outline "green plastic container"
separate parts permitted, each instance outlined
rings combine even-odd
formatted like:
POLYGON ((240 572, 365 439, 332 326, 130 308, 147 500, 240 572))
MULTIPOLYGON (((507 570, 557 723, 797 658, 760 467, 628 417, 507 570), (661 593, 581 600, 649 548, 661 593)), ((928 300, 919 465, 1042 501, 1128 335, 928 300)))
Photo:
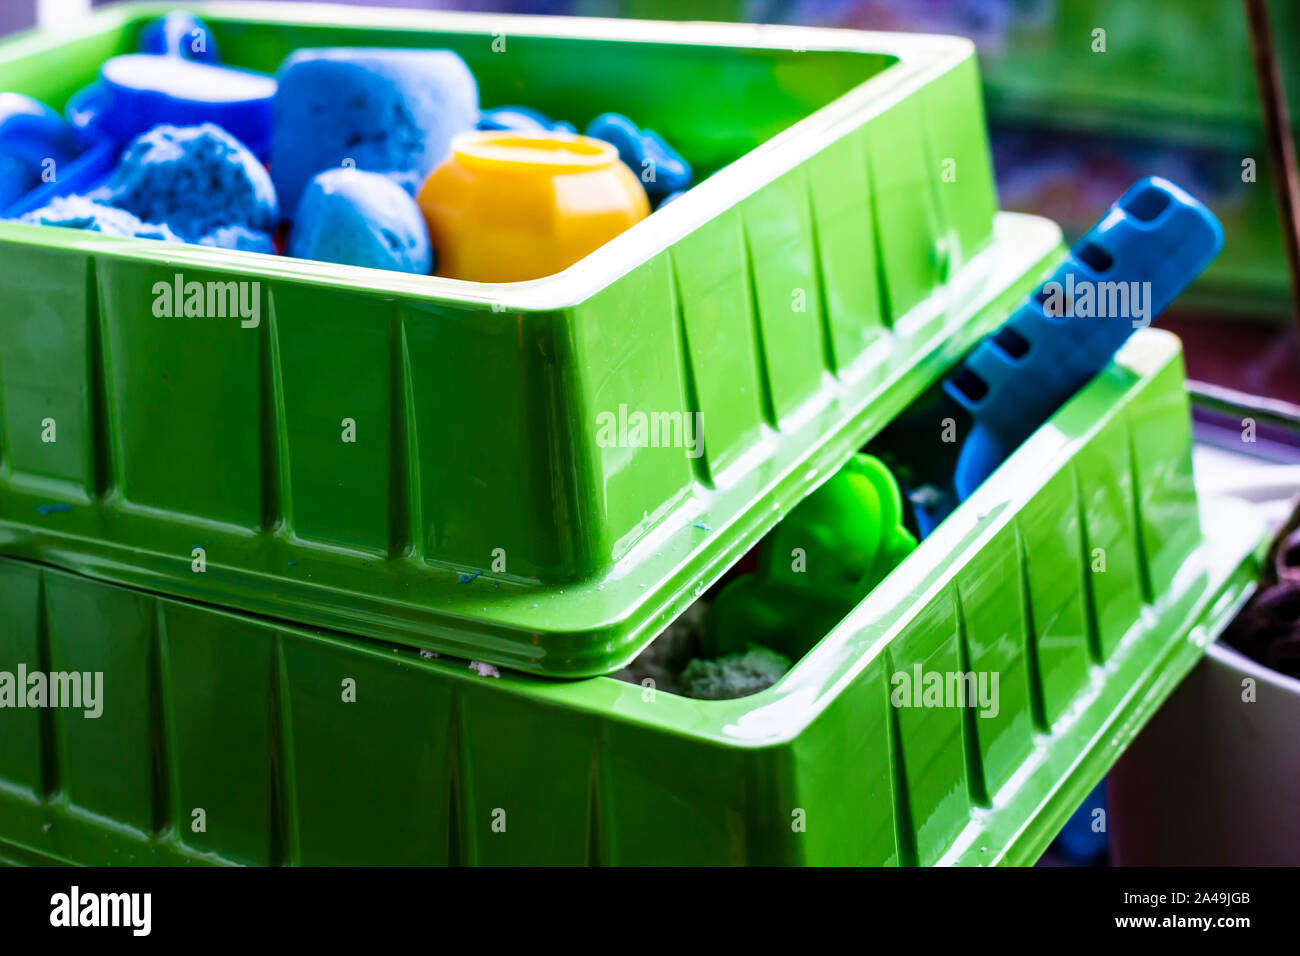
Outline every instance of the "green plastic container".
POLYGON ((230 613, 9 559, 0 566, 0 671, 31 668, 104 672, 103 715, 93 720, 73 710, 0 710, 0 859, 89 863, 710 863, 991 864, 1031 862, 1239 606, 1256 578, 1263 524, 1244 503, 1219 499, 1199 510, 1192 481, 1190 420, 1177 339, 1147 329, 1138 333, 1111 366, 1066 405, 868 597, 767 691, 736 701, 694 701, 606 677, 564 682, 520 675, 480 676, 462 660, 421 658, 415 651, 230 613), (998 673, 997 715, 955 706, 912 706, 896 676, 921 672, 998 673))
MULTIPOLYGON (((295 47, 342 44, 452 47, 477 73, 486 105, 524 102, 580 124, 610 108, 648 119, 708 180, 562 274, 521 284, 481 284, 5 223, 0 230, 0 535, 0 551, 134 586, 361 635, 394 639, 537 673, 574 676, 616 671, 804 496, 933 381, 1041 278, 1060 248, 1059 230, 1041 219, 996 214, 973 46, 960 39, 767 28, 487 17, 332 7, 212 4, 201 9, 228 63, 271 71, 295 47), (160 318, 178 275, 186 282, 249 284, 249 317, 160 318), (668 447, 640 446, 632 415, 666 415, 668 447), (699 420, 705 441, 698 457, 672 418, 684 429, 699 420), (707 91, 742 89, 746 96, 716 104, 707 91)), ((0 45, 0 86, 60 105, 111 55, 130 49, 141 26, 172 4, 122 6, 96 15, 78 35, 32 36, 0 45)))

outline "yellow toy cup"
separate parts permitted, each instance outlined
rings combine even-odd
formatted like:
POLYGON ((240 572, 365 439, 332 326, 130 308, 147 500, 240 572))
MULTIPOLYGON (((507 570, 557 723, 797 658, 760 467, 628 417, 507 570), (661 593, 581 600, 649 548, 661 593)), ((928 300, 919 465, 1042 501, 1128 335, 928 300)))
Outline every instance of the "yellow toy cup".
POLYGON ((651 213, 644 189, 610 143, 568 134, 532 135, 509 131, 462 133, 452 140, 450 157, 429 175, 417 196, 437 257, 437 275, 483 282, 509 282, 538 278, 560 272, 651 213))

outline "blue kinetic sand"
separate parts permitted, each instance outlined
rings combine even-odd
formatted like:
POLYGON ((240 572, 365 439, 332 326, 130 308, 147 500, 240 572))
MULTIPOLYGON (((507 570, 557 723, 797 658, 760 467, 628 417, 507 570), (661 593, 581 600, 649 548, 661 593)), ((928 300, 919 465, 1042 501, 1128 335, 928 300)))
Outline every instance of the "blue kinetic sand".
POLYGON ((121 145, 161 124, 180 125, 217 124, 246 145, 254 154, 264 158, 270 150, 275 79, 265 74, 199 62, 173 55, 129 54, 110 58, 101 68, 99 81, 75 94, 67 105, 67 116, 87 143, 106 138, 121 145))
POLYGON ((460 56, 450 51, 365 48, 321 48, 296 51, 285 60, 279 71, 279 91, 275 100, 275 130, 271 165, 283 208, 294 211, 307 181, 319 171, 347 165, 389 175, 412 193, 448 153, 452 136, 475 129, 479 118, 478 89, 473 75, 460 56))
POLYGON ((571 123, 553 120, 545 114, 531 108, 520 106, 506 106, 482 111, 477 126, 478 130, 489 131, 512 130, 531 133, 548 132, 576 134, 576 129, 571 123))
POLYGON ((415 200, 400 186, 382 174, 342 167, 321 172, 311 180, 303 192, 288 243, 288 254, 295 257, 420 274, 431 272, 432 258, 426 225, 415 200))
POLYGON ((220 57, 216 42, 209 29, 202 21, 185 11, 174 11, 146 25, 141 32, 138 44, 139 51, 143 53, 174 56, 214 63, 219 62, 220 57))
POLYGON ((73 161, 80 151, 80 145, 73 129, 59 114, 44 104, 28 96, 16 93, 0 93, 0 209, 6 208, 40 184, 43 177, 52 182, 66 165, 73 161))
POLYGON ((271 254, 275 253, 272 236, 265 232, 251 230, 246 227, 238 225, 226 225, 218 228, 198 239, 198 244, 215 247, 271 254))
POLYGON ((98 203, 85 196, 56 197, 49 205, 21 216, 18 221, 33 224, 71 228, 99 232, 106 235, 155 239, 177 242, 181 241, 166 224, 144 222, 127 211, 98 203))
POLYGON ((958 498, 963 501, 1021 443, 1086 382, 1099 373, 1136 329, 1150 323, 1215 257, 1223 245, 1222 225, 1204 205, 1173 183, 1158 177, 1138 181, 1076 245, 1049 281, 1026 299, 1000 329, 983 340, 944 384, 945 392, 972 416, 975 422, 961 449, 953 481, 958 498))
POLYGON ((268 172, 246 148, 227 132, 211 124, 192 127, 160 126, 137 138, 126 151, 107 185, 93 195, 98 200, 127 210, 143 220, 166 223, 178 236, 192 242, 220 227, 235 224, 258 232, 273 233, 278 223, 277 195, 268 172))
POLYGON ((691 184, 693 173, 691 166, 653 130, 638 128, 628 117, 615 113, 604 113, 592 120, 585 132, 586 136, 603 140, 615 146, 622 161, 637 175, 652 203, 669 195, 687 189, 691 184))

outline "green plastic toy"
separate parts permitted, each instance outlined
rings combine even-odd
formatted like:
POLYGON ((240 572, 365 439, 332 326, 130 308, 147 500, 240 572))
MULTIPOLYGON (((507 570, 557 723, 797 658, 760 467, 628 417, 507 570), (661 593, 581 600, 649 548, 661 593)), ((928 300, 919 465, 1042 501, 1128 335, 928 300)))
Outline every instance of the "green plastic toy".
POLYGON ((706 644, 714 655, 742 652, 750 644, 776 648, 805 645, 797 638, 811 630, 821 632, 864 598, 917 546, 917 540, 904 526, 901 493, 889 469, 872 455, 858 454, 824 485, 803 501, 768 537, 760 553, 758 572, 738 578, 722 590, 706 622, 706 644))

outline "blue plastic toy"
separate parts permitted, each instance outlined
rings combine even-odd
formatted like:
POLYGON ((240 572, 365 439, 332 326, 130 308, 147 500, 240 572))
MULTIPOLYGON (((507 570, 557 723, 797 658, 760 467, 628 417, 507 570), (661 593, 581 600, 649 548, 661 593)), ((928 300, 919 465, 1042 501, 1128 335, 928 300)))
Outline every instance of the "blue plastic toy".
POLYGON ((67 105, 67 117, 88 144, 105 139, 124 146, 137 136, 161 124, 188 126, 210 122, 223 128, 262 159, 269 154, 272 131, 272 107, 276 89, 275 79, 265 74, 195 61, 172 55, 128 54, 111 58, 101 67, 99 79, 73 96, 67 105))
POLYGON ((523 106, 506 106, 482 111, 476 128, 483 131, 514 130, 532 133, 539 132, 576 133, 576 128, 568 122, 554 120, 539 111, 523 106))
POLYGON ((146 25, 142 30, 138 46, 140 52, 149 54, 170 55, 217 64, 220 60, 218 48, 210 30, 202 21, 185 11, 174 11, 146 25))
POLYGON ((1152 177, 1137 182, 1073 248, 1053 276, 1025 300, 998 331, 984 339, 944 383, 946 393, 973 416, 974 424, 961 449, 953 482, 959 500, 965 500, 1020 444, 1085 383, 1099 372, 1137 328, 1147 326, 1215 257, 1223 245, 1223 229, 1214 215, 1201 203, 1172 182, 1152 177))
POLYGON ((674 193, 687 189, 691 184, 693 173, 691 166, 653 130, 638 128, 628 117, 615 113, 604 113, 592 120, 584 135, 611 143, 618 150, 620 158, 638 177, 652 203, 674 193))

